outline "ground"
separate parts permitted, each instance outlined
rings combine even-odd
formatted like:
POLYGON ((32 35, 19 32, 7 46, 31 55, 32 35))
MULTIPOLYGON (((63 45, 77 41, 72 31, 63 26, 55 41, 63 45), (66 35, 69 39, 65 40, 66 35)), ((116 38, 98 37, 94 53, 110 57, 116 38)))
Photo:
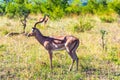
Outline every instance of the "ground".
MULTIPOLYGON (((53 65, 54 67, 52 72, 51 72, 49 64, 49 56, 46 50, 36 41, 34 37, 29 38, 23 35, 18 35, 10 37, 6 35, 11 32, 21 32, 22 30, 22 26, 18 19, 9 19, 5 17, 1 17, 0 20, 1 24, 0 25, 0 80, 52 80, 118 80, 120 77, 120 45, 119 47, 120 41, 120 24, 118 20, 115 20, 113 23, 103 22, 98 16, 88 15, 87 16, 81 17, 82 16, 67 17, 57 20, 49 20, 47 24, 46 25, 42 24, 37 26, 44 35, 48 36, 73 35, 79 38, 81 43, 80 44, 79 48, 77 50, 77 54, 79 58, 79 69, 78 71, 74 70, 76 69, 74 64, 74 67, 72 71, 68 71, 69 65, 70 65, 72 60, 66 51, 58 51, 54 52, 53 57, 53 65), (82 18, 83 22, 84 20, 88 20, 91 24, 94 27, 90 30, 82 32, 76 31, 75 32, 74 27, 75 25, 81 23, 79 22, 81 18, 82 18), (108 33, 104 35, 105 45, 105 50, 103 50, 102 45, 101 30, 103 30, 107 32, 108 33)), ((28 19, 26 32, 30 32, 34 24, 37 20, 37 16, 36 16, 31 15, 28 19)))

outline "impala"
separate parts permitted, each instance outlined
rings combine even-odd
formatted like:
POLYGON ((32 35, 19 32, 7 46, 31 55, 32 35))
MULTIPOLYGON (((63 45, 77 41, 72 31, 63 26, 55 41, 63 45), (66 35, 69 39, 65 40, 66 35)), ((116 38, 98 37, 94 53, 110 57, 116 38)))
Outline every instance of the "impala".
POLYGON ((76 70, 78 70, 78 58, 76 54, 76 49, 78 48, 79 44, 79 39, 75 37, 70 35, 71 36, 67 35, 69 36, 61 36, 51 37, 45 36, 41 33, 39 29, 36 28, 36 25, 40 23, 44 22, 44 21, 46 17, 46 14, 43 19, 40 21, 35 23, 33 28, 32 29, 32 33, 31 31, 28 35, 28 37, 32 36, 36 36, 35 37, 40 44, 48 51, 50 59, 50 65, 51 71, 53 67, 52 64, 52 57, 53 51, 58 50, 66 50, 68 54, 69 54, 72 59, 72 63, 69 68, 69 71, 71 71, 73 67, 74 62, 76 61, 76 70))

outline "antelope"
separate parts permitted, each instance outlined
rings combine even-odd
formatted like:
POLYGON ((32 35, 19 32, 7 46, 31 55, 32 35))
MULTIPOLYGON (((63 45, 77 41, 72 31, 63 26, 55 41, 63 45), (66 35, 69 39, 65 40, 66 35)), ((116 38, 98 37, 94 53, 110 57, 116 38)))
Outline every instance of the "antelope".
POLYGON ((52 70, 53 69, 52 62, 52 57, 53 51, 58 50, 66 50, 68 54, 69 54, 72 59, 72 63, 69 68, 69 71, 71 71, 73 67, 74 62, 76 61, 76 70, 78 70, 78 58, 76 54, 76 49, 78 48, 79 44, 79 39, 71 35, 65 36, 60 36, 52 37, 44 36, 40 31, 37 27, 36 29, 36 25, 40 23, 44 22, 44 21, 46 17, 45 15, 44 18, 40 21, 35 23, 33 29, 32 27, 32 32, 28 33, 28 37, 33 36, 34 36, 41 45, 48 51, 50 60, 50 69, 52 70))

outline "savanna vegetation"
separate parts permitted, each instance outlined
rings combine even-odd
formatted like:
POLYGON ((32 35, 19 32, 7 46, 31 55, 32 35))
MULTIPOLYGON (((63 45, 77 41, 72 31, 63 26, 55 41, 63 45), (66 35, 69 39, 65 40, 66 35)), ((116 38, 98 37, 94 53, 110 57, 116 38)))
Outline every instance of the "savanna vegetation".
POLYGON ((0 80, 119 80, 120 78, 120 5, 120 0, 90 0, 86 3, 81 0, 25 0, 2 0, 0 3, 0 80), (42 18, 44 14, 49 14, 49 20, 45 25, 41 24, 37 26, 44 35, 47 36, 73 35, 79 38, 81 43, 77 50, 77 54, 79 58, 79 69, 80 70, 76 71, 75 64, 72 71, 68 71, 69 66, 71 63, 71 59, 69 55, 68 55, 66 51, 55 51, 53 55, 53 65, 54 67, 51 73, 49 62, 49 56, 46 50, 36 41, 34 37, 29 38, 23 34, 8 36, 9 33, 13 32, 17 32, 19 33, 23 31, 23 25, 20 20, 26 21, 26 33, 30 32, 32 27, 33 27, 34 23, 38 21, 41 16, 42 18))

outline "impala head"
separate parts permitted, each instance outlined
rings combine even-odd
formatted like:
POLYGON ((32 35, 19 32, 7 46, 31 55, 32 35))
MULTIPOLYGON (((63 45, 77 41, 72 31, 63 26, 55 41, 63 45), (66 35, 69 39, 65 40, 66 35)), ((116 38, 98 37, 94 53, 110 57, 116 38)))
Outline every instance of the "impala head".
POLYGON ((38 33, 40 33, 38 29, 36 27, 37 24, 44 22, 44 20, 45 20, 47 15, 44 15, 44 18, 42 20, 35 23, 33 29, 32 27, 32 31, 30 33, 29 32, 27 36, 30 37, 30 36, 34 36, 38 33))
POLYGON ((29 35, 26 36, 30 37, 31 36, 35 36, 37 31, 37 30, 38 29, 33 27, 31 32, 27 34, 29 35))

